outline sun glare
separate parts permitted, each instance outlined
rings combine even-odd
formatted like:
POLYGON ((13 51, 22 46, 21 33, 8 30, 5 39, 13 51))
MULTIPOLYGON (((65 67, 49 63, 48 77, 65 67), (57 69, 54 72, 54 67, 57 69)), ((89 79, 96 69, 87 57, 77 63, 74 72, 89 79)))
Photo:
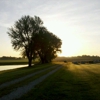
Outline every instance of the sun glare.
POLYGON ((62 53, 58 56, 73 56, 79 54, 79 52, 80 52, 82 47, 82 43, 81 43, 80 39, 74 36, 68 35, 70 36, 66 37, 67 38, 62 40, 63 44, 62 42, 62 49, 61 47, 62 51, 62 53))
POLYGON ((45 25, 48 27, 49 31, 50 30, 59 37, 62 41, 62 45, 61 50, 62 48, 62 53, 58 55, 61 56, 73 56, 78 55, 82 48, 83 44, 82 45, 82 40, 78 35, 77 37, 77 32, 78 30, 76 26, 71 26, 73 25, 69 26, 63 23, 59 22, 53 22, 55 21, 51 22, 53 21, 47 23, 50 23, 45 25), (63 26, 65 27, 60 27, 63 26))

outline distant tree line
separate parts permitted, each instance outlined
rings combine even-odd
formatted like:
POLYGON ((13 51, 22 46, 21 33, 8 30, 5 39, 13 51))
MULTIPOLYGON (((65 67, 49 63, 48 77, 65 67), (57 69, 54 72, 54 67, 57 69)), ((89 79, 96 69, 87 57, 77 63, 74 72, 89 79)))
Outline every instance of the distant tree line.
POLYGON ((95 55, 97 56, 93 55, 94 56, 88 55, 83 55, 81 56, 66 57, 58 57, 53 60, 54 61, 62 61, 66 62, 68 61, 75 62, 73 61, 78 62, 100 62, 100 56, 95 55))
POLYGON ((2 56, 1 58, 0 56, 0 60, 11 60, 22 59, 21 57, 16 57, 6 56, 2 56))
POLYGON ((92 56, 90 55, 81 55, 83 56, 78 56, 76 57, 83 58, 85 57, 90 58, 88 57, 95 58, 100 58, 100 56, 95 55, 97 56, 93 55, 92 56))
POLYGON ((21 53, 23 57, 27 57, 28 59, 28 64, 30 68, 32 61, 32 59, 39 58, 42 64, 43 63, 47 63, 51 62, 51 60, 55 58, 56 56, 57 58, 57 53, 61 52, 61 46, 62 42, 60 38, 59 38, 51 32, 46 29, 47 28, 43 26, 43 22, 40 18, 36 16, 32 17, 28 16, 23 16, 22 18, 15 22, 14 26, 10 28, 9 27, 8 35, 10 36, 12 45, 15 50, 21 50, 21 53))

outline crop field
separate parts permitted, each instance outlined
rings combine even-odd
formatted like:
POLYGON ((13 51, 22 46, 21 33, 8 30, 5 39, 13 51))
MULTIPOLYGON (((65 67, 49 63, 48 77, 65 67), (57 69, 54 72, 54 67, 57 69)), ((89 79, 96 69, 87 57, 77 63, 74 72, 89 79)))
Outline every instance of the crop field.
POLYGON ((62 68, 50 76, 44 81, 37 85, 28 93, 24 95, 24 96, 17 100, 19 100, 51 100, 100 100, 100 64, 82 64, 78 65, 72 64, 64 64, 62 68))

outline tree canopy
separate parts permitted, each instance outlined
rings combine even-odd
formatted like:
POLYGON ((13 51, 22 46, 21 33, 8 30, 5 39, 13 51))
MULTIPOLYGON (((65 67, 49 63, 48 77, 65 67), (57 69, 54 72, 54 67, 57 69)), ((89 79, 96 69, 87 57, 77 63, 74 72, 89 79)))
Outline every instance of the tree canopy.
POLYGON ((14 26, 10 28, 9 29, 8 34, 11 38, 11 42, 14 49, 17 50, 21 50, 23 55, 25 55, 28 59, 29 63, 28 63, 30 67, 31 65, 33 57, 34 58, 39 57, 41 61, 41 63, 46 63, 51 62, 51 60, 57 56, 57 52, 61 52, 61 43, 62 45, 61 39, 60 39, 55 35, 47 30, 43 25, 43 21, 38 17, 36 16, 32 17, 28 16, 23 16, 22 18, 15 22, 14 26))
POLYGON ((62 43, 60 39, 52 33, 48 31, 45 27, 41 27, 38 35, 37 33, 35 39, 36 39, 37 51, 37 52, 40 58, 42 63, 46 63, 51 62, 51 60, 57 56, 57 52, 61 52, 60 47, 62 43))

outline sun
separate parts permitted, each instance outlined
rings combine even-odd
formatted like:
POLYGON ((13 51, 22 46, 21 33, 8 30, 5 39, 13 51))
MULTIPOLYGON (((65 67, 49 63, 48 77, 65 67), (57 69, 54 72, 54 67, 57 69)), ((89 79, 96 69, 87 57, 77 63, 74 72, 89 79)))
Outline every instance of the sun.
POLYGON ((69 35, 68 38, 67 36, 65 40, 63 37, 62 44, 62 48, 61 46, 62 51, 61 55, 60 53, 59 56, 73 56, 77 55, 81 52, 82 46, 82 45, 81 41, 78 37, 69 35))
POLYGON ((73 25, 70 26, 64 23, 57 21, 58 22, 52 21, 54 22, 50 21, 52 22, 49 21, 49 22, 45 24, 48 28, 52 32, 58 36, 62 41, 62 48, 61 46, 62 53, 57 55, 60 56, 73 56, 81 54, 82 51, 81 51, 83 47, 83 45, 82 40, 83 40, 81 36, 80 38, 78 34, 77 36, 77 32, 79 32, 76 26, 71 26, 73 25))

